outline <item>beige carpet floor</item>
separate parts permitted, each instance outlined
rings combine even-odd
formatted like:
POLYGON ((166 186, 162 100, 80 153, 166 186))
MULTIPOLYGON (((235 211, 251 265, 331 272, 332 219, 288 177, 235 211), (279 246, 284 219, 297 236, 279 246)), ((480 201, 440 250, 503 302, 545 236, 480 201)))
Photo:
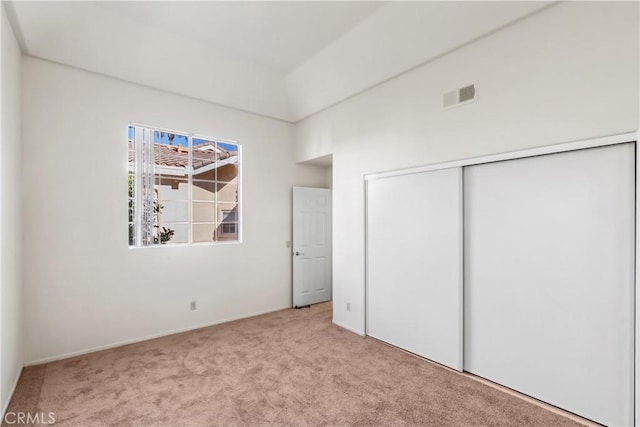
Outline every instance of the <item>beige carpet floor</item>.
POLYGON ((560 426, 579 425, 570 419, 372 339, 358 336, 331 324, 331 306, 329 302, 300 310, 286 310, 50 363, 25 369, 9 408, 13 412, 54 412, 58 426, 252 426, 267 425, 390 426, 394 425, 455 426, 560 426))

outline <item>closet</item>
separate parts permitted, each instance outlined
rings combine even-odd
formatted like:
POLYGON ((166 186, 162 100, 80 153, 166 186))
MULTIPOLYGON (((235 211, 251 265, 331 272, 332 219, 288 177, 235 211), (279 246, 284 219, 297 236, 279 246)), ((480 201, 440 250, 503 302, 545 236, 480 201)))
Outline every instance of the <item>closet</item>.
POLYGON ((367 237, 368 291, 368 334, 374 337, 458 370, 462 369, 462 177, 461 167, 424 173, 401 175, 385 179, 373 180, 368 183, 367 237))
POLYGON ((493 161, 471 161, 451 167, 417 169, 367 177, 367 334, 452 368, 467 371, 605 425, 630 425, 634 424, 635 246, 635 143, 622 143, 493 161))

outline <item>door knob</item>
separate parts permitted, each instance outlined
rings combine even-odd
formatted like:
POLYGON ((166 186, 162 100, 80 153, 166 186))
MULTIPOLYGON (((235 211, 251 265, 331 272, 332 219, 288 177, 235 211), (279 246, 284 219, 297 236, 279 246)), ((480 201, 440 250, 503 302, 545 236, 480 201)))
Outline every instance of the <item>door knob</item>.
POLYGON ((305 254, 297 251, 295 252, 295 256, 303 255, 305 254))

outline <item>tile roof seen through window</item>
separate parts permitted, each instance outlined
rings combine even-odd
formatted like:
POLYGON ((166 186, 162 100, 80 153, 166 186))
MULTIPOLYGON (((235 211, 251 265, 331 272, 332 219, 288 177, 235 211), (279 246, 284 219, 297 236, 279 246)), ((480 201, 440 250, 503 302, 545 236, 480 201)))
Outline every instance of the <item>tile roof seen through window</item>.
MULTIPOLYGON (((227 159, 233 156, 237 155, 237 151, 227 151, 218 146, 212 141, 193 145, 192 167, 196 170, 214 163, 216 161, 227 159)), ((188 164, 189 149, 178 145, 171 145, 156 143, 154 145, 154 156, 155 164, 159 166, 181 167, 186 168, 188 164)), ((129 139, 129 162, 134 162, 134 142, 129 139)))

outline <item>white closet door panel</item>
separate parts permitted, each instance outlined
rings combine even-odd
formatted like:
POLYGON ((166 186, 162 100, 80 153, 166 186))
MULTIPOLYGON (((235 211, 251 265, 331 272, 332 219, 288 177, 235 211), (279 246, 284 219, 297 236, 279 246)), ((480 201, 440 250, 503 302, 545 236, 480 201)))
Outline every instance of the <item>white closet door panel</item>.
POLYGON ((618 145, 468 167, 464 170, 465 218, 465 330, 464 369, 608 426, 633 424, 634 286, 635 144, 618 145))
POLYGON ((367 185, 367 332, 371 336, 458 370, 462 370, 462 309, 461 305, 462 277, 462 222, 461 168, 450 169, 370 180, 367 185))

